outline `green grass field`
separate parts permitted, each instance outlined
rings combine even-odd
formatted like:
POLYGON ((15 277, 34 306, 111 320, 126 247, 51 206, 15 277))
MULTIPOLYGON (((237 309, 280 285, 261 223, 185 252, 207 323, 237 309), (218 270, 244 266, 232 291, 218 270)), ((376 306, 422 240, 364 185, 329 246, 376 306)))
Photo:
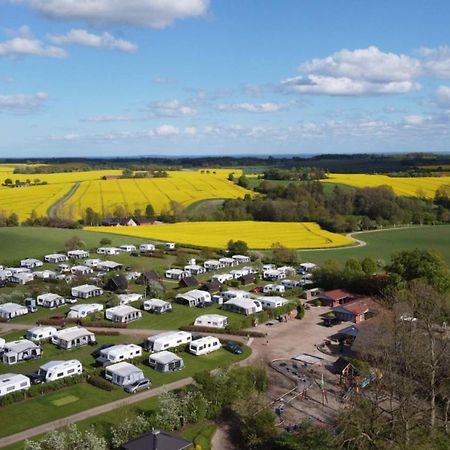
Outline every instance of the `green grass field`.
POLYGON ((325 251, 300 251, 302 261, 320 263, 328 259, 335 259, 340 261, 344 261, 351 257, 362 258, 369 256, 382 259, 388 262, 392 253, 404 250, 412 250, 416 248, 435 250, 442 255, 449 265, 450 263, 450 225, 442 225, 438 226, 430 226, 403 228, 373 232, 362 233, 355 236, 358 239, 365 241, 367 245, 350 249, 328 249, 325 251))

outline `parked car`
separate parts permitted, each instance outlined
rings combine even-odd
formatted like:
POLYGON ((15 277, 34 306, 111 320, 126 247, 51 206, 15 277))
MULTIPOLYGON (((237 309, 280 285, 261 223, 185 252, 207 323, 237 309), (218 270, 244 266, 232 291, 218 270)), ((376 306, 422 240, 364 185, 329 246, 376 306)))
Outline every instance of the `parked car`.
POLYGON ((43 376, 41 375, 37 372, 34 372, 30 374, 25 375, 30 379, 30 383, 33 385, 39 384, 43 382, 44 380, 43 376))
POLYGON ((141 255, 137 252, 132 252, 131 251, 130 256, 134 257, 138 257, 141 255))
POLYGON ((78 300, 75 298, 66 298, 66 303, 73 304, 77 303, 78 300))
POLYGON ((249 292, 256 293, 262 293, 263 291, 263 287, 259 286, 258 286, 254 288, 249 292))
POLYGON ((225 347, 227 350, 235 354, 242 354, 243 352, 243 350, 240 345, 233 341, 228 341, 228 342, 225 347))
POLYGON ((115 345, 116 344, 107 343, 102 345, 91 353, 91 356, 95 357, 93 358, 98 358, 100 355, 101 350, 103 350, 111 347, 115 345))
POLYGON ((50 319, 53 320, 64 321, 65 319, 65 317, 60 315, 54 315, 56 316, 51 316, 50 319))
POLYGON ((140 391, 150 389, 151 385, 151 381, 146 378, 144 378, 140 380, 129 385, 125 386, 125 392, 130 393, 134 394, 140 391))

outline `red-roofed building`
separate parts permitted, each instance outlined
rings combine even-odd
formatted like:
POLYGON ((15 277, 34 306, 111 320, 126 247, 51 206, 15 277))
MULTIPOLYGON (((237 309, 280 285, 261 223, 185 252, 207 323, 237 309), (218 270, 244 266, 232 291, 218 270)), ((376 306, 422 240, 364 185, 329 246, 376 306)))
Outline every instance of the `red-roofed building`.
POLYGON ((325 306, 334 307, 345 304, 355 299, 357 296, 347 291, 340 289, 336 289, 334 290, 326 291, 319 294, 318 298, 325 306))
POLYGON ((378 313, 381 309, 381 307, 369 298, 362 298, 348 302, 344 305, 341 305, 333 308, 332 310, 335 315, 336 319, 345 322, 349 322, 358 323, 366 320, 372 317, 378 313))

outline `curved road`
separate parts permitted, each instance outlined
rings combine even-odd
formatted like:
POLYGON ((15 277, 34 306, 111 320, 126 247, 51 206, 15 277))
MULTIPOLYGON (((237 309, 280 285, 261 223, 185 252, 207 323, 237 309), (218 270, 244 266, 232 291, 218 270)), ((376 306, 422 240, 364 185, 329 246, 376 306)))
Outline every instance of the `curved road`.
POLYGON ((47 213, 50 218, 56 218, 58 209, 61 206, 75 194, 80 185, 80 182, 76 182, 71 188, 64 196, 60 198, 48 208, 47 213))

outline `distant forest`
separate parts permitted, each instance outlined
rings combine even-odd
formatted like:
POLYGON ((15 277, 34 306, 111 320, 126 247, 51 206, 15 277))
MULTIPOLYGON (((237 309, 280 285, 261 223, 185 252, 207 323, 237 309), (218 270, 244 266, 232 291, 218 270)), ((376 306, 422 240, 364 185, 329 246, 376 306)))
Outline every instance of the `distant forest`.
POLYGON ((408 154, 326 154, 308 157, 295 156, 289 157, 236 156, 176 157, 171 158, 157 157, 109 158, 50 158, 0 159, 0 163, 12 164, 27 163, 38 164, 49 164, 48 168, 35 169, 35 173, 108 169, 122 169, 126 167, 132 170, 139 170, 144 167, 153 166, 166 170, 184 168, 221 167, 251 168, 260 169, 266 167, 291 168, 298 168, 313 167, 327 171, 341 173, 391 173, 398 172, 413 175, 418 172, 424 173, 450 169, 450 154, 410 153, 408 154))

